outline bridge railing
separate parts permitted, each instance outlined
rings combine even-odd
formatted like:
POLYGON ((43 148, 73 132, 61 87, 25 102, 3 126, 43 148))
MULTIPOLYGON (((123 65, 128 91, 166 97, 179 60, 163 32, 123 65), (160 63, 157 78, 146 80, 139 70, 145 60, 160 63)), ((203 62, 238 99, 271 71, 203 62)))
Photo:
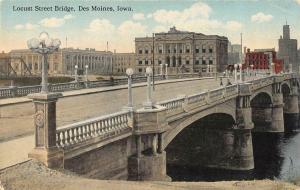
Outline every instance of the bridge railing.
POLYGON ((89 140, 97 137, 101 139, 105 139, 131 130, 131 127, 129 121, 129 111, 122 111, 116 113, 100 117, 94 118, 79 122, 64 126, 56 130, 56 143, 58 147, 65 149, 72 147, 84 141, 88 141, 89 140))
MULTIPOLYGON (((120 79, 94 81, 82 82, 84 81, 76 82, 61 83, 53 84, 49 84, 49 91, 52 92, 61 92, 79 89, 88 88, 93 88, 109 86, 122 85, 129 83, 127 78, 122 78, 120 79)), ((0 99, 3 98, 7 98, 25 96, 32 93, 37 93, 41 91, 41 85, 37 85, 33 86, 26 86, 18 87, 14 86, 12 87, 0 88, 0 99)), ((198 76, 195 74, 184 74, 182 75, 169 75, 167 79, 188 78, 198 76)), ((135 83, 146 82, 146 77, 144 76, 134 76, 132 80, 134 80, 131 82, 135 83)), ((156 81, 163 80, 165 79, 161 76, 155 76, 154 78, 156 81)))

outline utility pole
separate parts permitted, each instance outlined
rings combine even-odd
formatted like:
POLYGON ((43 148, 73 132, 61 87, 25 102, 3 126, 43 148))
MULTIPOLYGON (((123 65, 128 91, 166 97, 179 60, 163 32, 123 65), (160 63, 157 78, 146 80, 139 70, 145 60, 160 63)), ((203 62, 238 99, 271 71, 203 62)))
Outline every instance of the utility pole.
POLYGON ((155 72, 155 65, 154 67, 155 62, 154 55, 154 32, 152 35, 152 82, 153 80, 152 84, 153 92, 155 89, 155 75, 154 77, 155 73, 154 70, 155 72))

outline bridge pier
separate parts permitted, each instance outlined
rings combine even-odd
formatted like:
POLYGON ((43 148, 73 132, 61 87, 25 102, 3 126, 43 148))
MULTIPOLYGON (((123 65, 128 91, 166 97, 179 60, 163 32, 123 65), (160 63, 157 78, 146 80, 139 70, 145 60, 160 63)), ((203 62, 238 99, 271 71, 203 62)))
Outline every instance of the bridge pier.
POLYGON ((273 102, 271 116, 271 124, 269 130, 266 132, 284 132, 284 125, 283 108, 283 95, 280 93, 274 93, 273 96, 273 102))
POLYGON ((157 105, 150 109, 144 109, 137 110, 134 114, 134 133, 136 140, 136 154, 128 158, 128 180, 149 181, 171 181, 170 177, 167 176, 166 171, 166 153, 163 149, 162 134, 167 128, 168 125, 166 119, 166 108, 157 105), (144 136, 152 142, 148 146, 147 144, 143 146, 142 139, 144 136))
POLYGON ((299 93, 298 95, 298 90, 297 86, 293 86, 289 95, 287 96, 285 101, 284 102, 284 124, 285 128, 287 131, 291 131, 297 129, 299 125, 299 103, 298 99, 299 93))

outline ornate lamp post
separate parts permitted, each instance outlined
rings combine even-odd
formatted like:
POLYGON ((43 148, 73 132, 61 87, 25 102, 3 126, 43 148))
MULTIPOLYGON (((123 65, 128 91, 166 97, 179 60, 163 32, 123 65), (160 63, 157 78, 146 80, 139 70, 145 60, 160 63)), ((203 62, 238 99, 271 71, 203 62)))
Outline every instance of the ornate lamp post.
POLYGON ((34 52, 41 54, 43 58, 42 67, 42 81, 41 86, 42 84, 41 92, 44 93, 48 93, 48 70, 47 59, 47 55, 52 53, 58 49, 61 43, 59 39, 54 39, 50 38, 47 32, 41 32, 39 38, 33 38, 27 41, 28 48, 34 52))
POLYGON ((166 79, 168 79, 168 64, 165 64, 166 67, 165 74, 166 79))
POLYGON ((75 65, 75 82, 78 82, 78 65, 75 65))
POLYGON ((33 100, 35 109, 34 119, 35 137, 35 141, 34 148, 28 155, 28 157, 36 159, 43 163, 47 166, 51 168, 57 168, 63 167, 63 151, 59 149, 56 145, 56 103, 59 97, 63 97, 61 93, 48 93, 47 59, 47 55, 54 52, 59 48, 60 44, 60 40, 56 39, 51 39, 46 32, 42 32, 39 37, 39 39, 35 38, 31 39, 27 42, 28 46, 32 51, 37 53, 42 54, 43 58, 42 71, 42 86, 41 93, 29 94, 28 97, 33 100))
POLYGON ((133 109, 133 104, 132 89, 132 77, 133 73, 134 73, 132 68, 127 68, 126 71, 126 73, 128 77, 128 106, 127 104, 128 110, 129 108, 131 112, 133 109))
POLYGON ((237 81, 237 69, 238 65, 236 64, 234 64, 234 74, 235 84, 237 81))
POLYGON ((240 62, 239 66, 240 72, 240 82, 244 81, 243 80, 242 71, 242 64, 240 62))
POLYGON ((85 85, 87 89, 88 87, 88 70, 89 66, 87 65, 85 65, 85 85))
POLYGON ((151 67, 147 67, 146 69, 147 83, 147 99, 145 103, 144 104, 144 108, 147 109, 152 109, 153 104, 152 106, 151 88, 151 77, 152 71, 151 67))
POLYGON ((275 71, 274 67, 275 65, 272 61, 271 66, 271 72, 270 70, 271 75, 274 75, 275 73, 274 69, 275 71))

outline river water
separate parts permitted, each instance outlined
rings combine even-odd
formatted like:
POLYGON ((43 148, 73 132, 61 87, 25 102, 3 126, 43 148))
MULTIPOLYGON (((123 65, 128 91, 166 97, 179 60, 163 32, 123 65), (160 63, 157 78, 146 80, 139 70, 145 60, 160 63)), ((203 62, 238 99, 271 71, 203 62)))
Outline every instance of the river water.
POLYGON ((300 178, 300 132, 295 132, 291 133, 253 133, 253 145, 255 168, 249 171, 234 171, 218 169, 204 168, 190 168, 183 166, 167 165, 167 172, 173 181, 209 181, 232 180, 237 180, 270 179, 280 179, 288 181, 295 179, 300 178))

